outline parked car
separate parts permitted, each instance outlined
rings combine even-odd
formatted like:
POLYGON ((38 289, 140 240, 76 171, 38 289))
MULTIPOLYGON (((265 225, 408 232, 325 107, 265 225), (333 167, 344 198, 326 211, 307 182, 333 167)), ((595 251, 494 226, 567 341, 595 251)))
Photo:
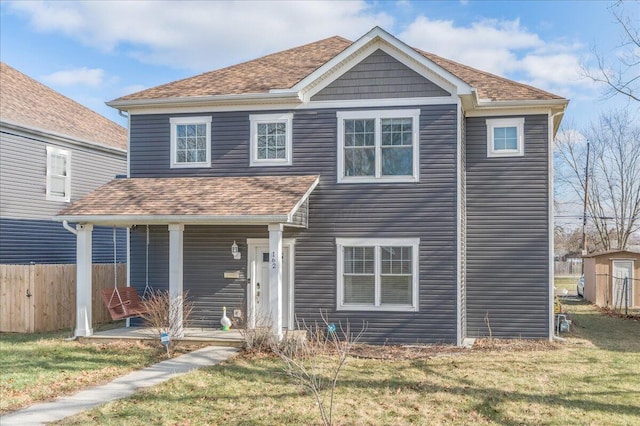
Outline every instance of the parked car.
POLYGON ((584 275, 582 275, 579 279, 577 283, 577 293, 578 297, 584 297, 584 275))

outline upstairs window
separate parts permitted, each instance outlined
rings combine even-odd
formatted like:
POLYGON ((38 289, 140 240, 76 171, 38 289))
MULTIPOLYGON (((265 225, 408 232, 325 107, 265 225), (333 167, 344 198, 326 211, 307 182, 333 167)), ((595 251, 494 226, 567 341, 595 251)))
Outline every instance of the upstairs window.
POLYGON ((263 115, 250 115, 251 130, 250 133, 251 142, 250 153, 250 166, 286 166, 292 164, 292 114, 265 114, 263 115))
POLYGON ((175 117, 170 119, 171 127, 171 168, 204 167, 210 167, 211 161, 211 117, 175 117))
POLYGON ((46 195, 47 200, 56 201, 69 202, 71 190, 71 151, 49 146, 47 148, 46 195))
POLYGON ((505 119, 490 119, 486 120, 487 130, 487 157, 499 157, 520 156, 524 156, 524 118, 509 118, 505 119))
POLYGON ((337 112, 338 124, 338 182, 417 182, 419 178, 419 110, 362 111, 337 112))
POLYGON ((338 297, 337 310, 369 310, 418 311, 418 259, 419 239, 415 238, 403 239, 392 239, 384 238, 378 239, 336 238, 337 252, 338 277, 337 292, 338 297))

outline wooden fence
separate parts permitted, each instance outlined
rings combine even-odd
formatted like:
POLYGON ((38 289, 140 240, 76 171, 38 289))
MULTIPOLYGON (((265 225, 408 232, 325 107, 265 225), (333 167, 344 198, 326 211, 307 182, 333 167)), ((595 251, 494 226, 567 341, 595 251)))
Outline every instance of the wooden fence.
MULTIPOLYGON (((75 327, 76 305, 76 264, 4 265, 0 266, 0 332, 18 332, 25 333, 49 331, 75 327)), ((92 274, 93 305, 92 312, 94 325, 109 322, 111 318, 100 297, 100 290, 114 286, 114 266, 109 264, 94 264, 92 274)), ((118 286, 126 286, 126 264, 117 264, 118 286)))

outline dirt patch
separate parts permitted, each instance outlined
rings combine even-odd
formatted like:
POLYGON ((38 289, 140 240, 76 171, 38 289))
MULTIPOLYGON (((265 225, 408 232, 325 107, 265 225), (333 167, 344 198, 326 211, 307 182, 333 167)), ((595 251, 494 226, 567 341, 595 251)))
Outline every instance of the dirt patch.
POLYGON ((614 311, 608 308, 599 308, 600 312, 605 315, 610 317, 614 317, 633 320, 640 321, 640 311, 635 309, 631 310, 626 314, 623 312, 614 311))
POLYGON ((409 360, 425 358, 436 356, 456 355, 464 353, 477 352, 514 352, 547 351, 559 349, 560 345, 556 343, 543 340, 509 339, 477 339, 471 349, 463 348, 450 345, 408 345, 388 346, 358 345, 351 350, 351 355, 358 358, 389 360, 409 360))

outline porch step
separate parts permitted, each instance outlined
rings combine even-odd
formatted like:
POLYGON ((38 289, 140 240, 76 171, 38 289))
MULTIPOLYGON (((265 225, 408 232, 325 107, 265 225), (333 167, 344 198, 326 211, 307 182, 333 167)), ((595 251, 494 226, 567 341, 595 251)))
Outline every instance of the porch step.
MULTIPOLYGON (((178 339, 181 343, 188 344, 206 344, 212 346, 242 347, 244 342, 241 334, 238 330, 223 331, 216 329, 191 329, 185 329, 185 337, 178 339)), ((90 343, 102 343, 122 341, 160 341, 157 333, 152 329, 140 327, 123 327, 114 329, 97 332, 90 336, 86 336, 78 337, 78 341, 90 343)))

